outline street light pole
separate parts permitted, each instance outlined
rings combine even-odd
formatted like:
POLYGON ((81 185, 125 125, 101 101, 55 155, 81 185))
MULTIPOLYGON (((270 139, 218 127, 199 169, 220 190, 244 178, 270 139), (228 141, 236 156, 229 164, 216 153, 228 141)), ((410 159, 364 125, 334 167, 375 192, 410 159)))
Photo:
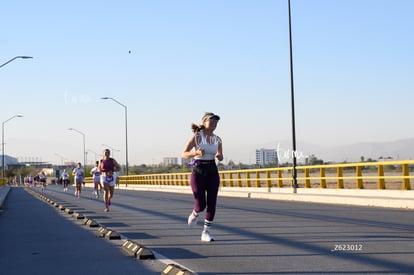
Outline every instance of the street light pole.
MULTIPOLYGON (((103 97, 100 99, 109 99, 115 102, 123 107, 124 107, 125 113, 125 144, 126 148, 125 152, 126 158, 126 175, 128 176, 129 172, 128 174, 128 133, 127 113, 127 106, 123 104, 111 97, 103 97)), ((126 185, 127 187, 127 182, 126 185)))
POLYGON ((21 115, 15 115, 13 116, 2 123, 2 178, 4 178, 5 170, 5 159, 4 142, 4 127, 5 123, 6 123, 11 120, 17 117, 24 117, 21 115))
POLYGON ((85 144, 85 134, 82 132, 74 128, 70 128, 67 130, 71 130, 77 132, 82 135, 83 139, 83 151, 84 161, 83 168, 84 166, 84 171, 86 171, 86 151, 85 147, 86 149, 85 144))
POLYGON ((61 155, 57 153, 53 154, 59 157, 60 157, 61 161, 61 165, 63 165, 63 164, 65 157, 64 157, 61 155))
POLYGON ((112 153, 111 153, 113 158, 115 158, 115 153, 113 152, 120 152, 120 150, 118 150, 113 147, 106 144, 102 144, 103 147, 106 147, 110 149, 112 153))
POLYGON ((6 62, 1 65, 0 64, 0 68, 15 60, 16 59, 20 59, 18 58, 25 59, 30 59, 34 57, 28 56, 17 56, 13 58, 6 62))
POLYGON ((293 69, 293 60, 292 41, 291 20, 291 9, 290 0, 288 0, 288 9, 289 31, 289 37, 290 59, 290 66, 291 94, 291 107, 292 127, 292 131, 293 161, 293 192, 296 193, 297 191, 298 186, 297 181, 297 172, 296 165, 297 167, 296 152, 296 141, 295 120, 295 115, 294 94, 294 90, 293 69))
POLYGON ((96 161, 100 158, 97 156, 101 155, 97 153, 96 152, 91 150, 92 149, 87 149, 87 152, 90 152, 94 154, 95 158, 96 159, 92 162, 94 166, 95 162, 96 161))

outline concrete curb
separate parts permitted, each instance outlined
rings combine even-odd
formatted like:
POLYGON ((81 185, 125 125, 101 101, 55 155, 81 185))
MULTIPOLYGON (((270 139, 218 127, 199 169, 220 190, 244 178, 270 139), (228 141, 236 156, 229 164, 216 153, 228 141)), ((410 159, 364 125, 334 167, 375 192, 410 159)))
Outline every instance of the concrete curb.
POLYGON ((11 188, 11 187, 7 185, 3 185, 5 186, 0 187, 0 208, 2 207, 4 202, 7 197, 8 194, 11 188))
MULTIPOLYGON (((414 209, 414 190, 380 190, 358 189, 333 189, 311 188, 300 188, 294 193, 292 188, 280 188, 276 187, 272 188, 242 187, 221 187, 219 191, 219 196, 226 197, 238 197, 256 199, 264 199, 290 201, 322 203, 379 207, 392 208, 414 209)), ((164 192, 171 192, 192 194, 191 187, 187 186, 148 185, 130 185, 127 187, 119 185, 119 189, 164 192)))
POLYGON ((190 275, 197 274, 184 268, 180 266, 176 263, 168 259, 168 264, 164 261, 165 257, 158 253, 156 258, 155 254, 157 254, 150 249, 137 243, 131 241, 117 232, 103 226, 101 226, 95 221, 88 218, 82 214, 74 211, 70 209, 56 203, 52 200, 46 196, 36 190, 31 189, 27 189, 28 192, 34 196, 36 196, 54 206, 59 210, 71 215, 73 219, 80 220, 81 215, 83 219, 82 224, 86 226, 98 228, 96 232, 97 236, 109 240, 124 240, 124 243, 121 247, 121 251, 125 254, 129 256, 133 256, 136 260, 157 260, 166 265, 165 270, 170 270, 170 272, 177 271, 177 273, 167 273, 170 274, 178 274, 182 275, 186 274, 190 275), (174 271, 170 266, 174 266, 174 271))

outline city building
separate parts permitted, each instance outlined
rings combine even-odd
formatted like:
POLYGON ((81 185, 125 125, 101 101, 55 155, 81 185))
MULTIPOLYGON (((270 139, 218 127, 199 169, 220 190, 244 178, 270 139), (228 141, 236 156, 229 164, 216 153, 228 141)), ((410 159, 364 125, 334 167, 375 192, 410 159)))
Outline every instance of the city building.
POLYGON ((9 166, 10 165, 14 165, 18 164, 18 160, 15 158, 11 156, 5 155, 0 155, 0 163, 2 163, 2 167, 3 167, 3 163, 2 162, 4 158, 4 166, 5 170, 7 170, 9 166))
POLYGON ((264 167, 272 164, 277 165, 278 163, 278 159, 277 150, 275 149, 267 149, 261 148, 263 149, 257 149, 256 152, 256 164, 260 166, 260 167, 264 167))
POLYGON ((178 158, 176 157, 164 157, 163 160, 163 166, 167 166, 165 167, 171 166, 178 165, 178 158))

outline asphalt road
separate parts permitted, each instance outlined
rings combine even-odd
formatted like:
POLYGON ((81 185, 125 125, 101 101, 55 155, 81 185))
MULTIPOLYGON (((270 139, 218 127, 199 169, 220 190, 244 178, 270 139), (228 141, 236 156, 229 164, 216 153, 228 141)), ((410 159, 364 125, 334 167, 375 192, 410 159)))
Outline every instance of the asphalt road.
POLYGON ((97 274, 159 274, 168 263, 172 262, 199 274, 414 274, 414 221, 412 211, 408 210, 350 206, 220 197, 212 232, 216 238, 216 242, 206 243, 200 242, 201 222, 195 227, 189 229, 186 223, 193 204, 191 195, 174 193, 116 190, 110 212, 105 213, 102 200, 94 197, 90 188, 86 188, 79 200, 73 196, 73 188, 68 192, 63 192, 61 186, 49 186, 45 191, 36 190, 57 202, 76 211, 121 234, 122 238, 134 241, 152 250, 156 256, 157 260, 135 260, 119 252, 123 241, 110 241, 97 237, 93 229, 87 228, 69 215, 19 188, 12 188, 0 214, 0 265, 3 269, 22 271, 3 274, 36 274, 31 272, 35 266, 39 271, 52 270, 56 272, 41 274, 90 274, 89 269, 104 266, 103 270, 92 271, 97 274), (14 212, 15 207, 28 203, 24 214, 14 212), (49 234, 35 235, 29 233, 35 227, 49 234), (39 244, 39 236, 43 245, 38 248, 30 244, 39 244), (62 250, 66 252, 63 260, 52 255, 62 256, 62 250), (89 256, 95 253, 100 256, 97 260, 89 256))

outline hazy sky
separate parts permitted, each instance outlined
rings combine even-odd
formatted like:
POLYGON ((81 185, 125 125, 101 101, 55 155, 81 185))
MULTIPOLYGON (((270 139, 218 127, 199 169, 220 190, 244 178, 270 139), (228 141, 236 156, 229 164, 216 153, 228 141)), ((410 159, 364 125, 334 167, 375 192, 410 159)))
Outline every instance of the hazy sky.
MULTIPOLYGON (((128 106, 129 164, 155 164, 161 162, 163 157, 179 157, 191 133, 190 126, 192 122, 198 123, 206 110, 216 113, 222 117, 216 132, 223 140, 225 161, 255 162, 255 148, 290 149, 291 131, 290 79, 287 0, 196 0, 44 1, 15 0, 0 2, 0 64, 20 55, 34 56, 34 59, 18 59, 0 68, 1 122, 19 113, 24 116, 5 123, 5 153, 23 160, 33 158, 58 164, 62 161, 83 161, 82 134, 67 129, 72 127, 84 133, 89 162, 100 154, 105 144, 117 150, 113 156, 125 164, 125 131, 124 108, 112 101, 99 99, 107 95, 128 106)), ((414 67, 414 0, 291 0, 292 21, 297 148, 306 143, 325 146, 368 141, 389 141, 414 137, 412 124, 414 91, 413 77, 414 67)))

